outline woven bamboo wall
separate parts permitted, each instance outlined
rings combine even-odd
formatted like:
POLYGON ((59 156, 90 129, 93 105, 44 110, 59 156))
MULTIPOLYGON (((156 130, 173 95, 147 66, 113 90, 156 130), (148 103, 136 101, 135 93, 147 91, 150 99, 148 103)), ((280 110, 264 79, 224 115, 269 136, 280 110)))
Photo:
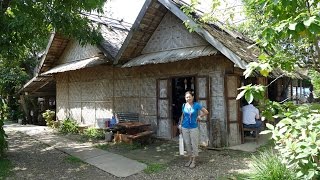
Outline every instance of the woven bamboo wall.
POLYGON ((197 34, 195 32, 191 33, 187 30, 183 22, 170 12, 168 12, 164 17, 163 19, 153 34, 145 47, 142 52, 142 54, 150 53, 153 52, 157 52, 175 49, 179 49, 189 47, 193 47, 205 45, 206 45, 210 44, 204 40, 197 34))
MULTIPOLYGON (((215 146, 224 146, 223 140, 226 135, 226 121, 224 93, 224 79, 225 69, 232 67, 232 63, 219 56, 212 56, 199 59, 181 61, 168 64, 146 65, 146 66, 130 68, 115 68, 104 66, 62 73, 57 76, 57 102, 58 118, 66 117, 70 116, 80 122, 97 126, 99 118, 111 118, 112 112, 139 112, 141 121, 151 123, 154 130, 163 136, 170 137, 170 122, 166 121, 161 121, 159 125, 157 123, 157 110, 156 83, 158 78, 168 78, 173 76, 206 75, 210 77, 211 90, 210 95, 210 107, 207 107, 211 115, 210 119, 211 123, 214 127, 214 132, 205 132, 206 126, 200 125, 205 134, 212 133, 214 134, 214 142, 215 146), (161 128, 157 130, 158 125, 161 128)), ((164 108, 159 108, 161 112, 165 113, 164 108)), ((201 138, 208 138, 205 135, 201 138)))
POLYGON ((73 41, 70 41, 63 53, 58 62, 58 64, 63 64, 68 62, 77 61, 93 57, 100 53, 101 51, 95 46, 93 46, 89 44, 85 46, 81 46, 77 41, 71 40, 73 41))

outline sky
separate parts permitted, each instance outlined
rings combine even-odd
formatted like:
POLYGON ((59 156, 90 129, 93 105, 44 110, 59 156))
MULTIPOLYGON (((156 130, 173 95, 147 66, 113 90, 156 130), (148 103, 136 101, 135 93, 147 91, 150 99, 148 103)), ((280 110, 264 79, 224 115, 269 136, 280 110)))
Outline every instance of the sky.
MULTIPOLYGON (((108 14, 111 13, 111 16, 116 19, 122 19, 126 22, 133 24, 144 3, 145 3, 145 0, 110 0, 106 3, 110 3, 107 7, 108 14), (110 5, 112 5, 112 8, 110 8, 110 5)), ((244 15, 240 12, 242 12, 242 4, 241 0, 220 0, 221 4, 214 13, 214 16, 218 18, 221 22, 225 22, 230 16, 228 15, 232 12, 236 14, 234 18, 231 22, 236 23, 244 19, 244 15)), ((212 0, 199 0, 200 4, 197 8, 204 12, 210 12, 211 8, 212 0)), ((190 0, 182 0, 185 2, 190 4, 190 0)))
POLYGON ((106 14, 111 14, 112 18, 121 20, 122 18, 123 20, 124 21, 133 24, 144 3, 146 1, 144 0, 111 0, 107 1, 107 9, 108 13, 106 14), (111 9, 110 7, 111 4, 111 9))

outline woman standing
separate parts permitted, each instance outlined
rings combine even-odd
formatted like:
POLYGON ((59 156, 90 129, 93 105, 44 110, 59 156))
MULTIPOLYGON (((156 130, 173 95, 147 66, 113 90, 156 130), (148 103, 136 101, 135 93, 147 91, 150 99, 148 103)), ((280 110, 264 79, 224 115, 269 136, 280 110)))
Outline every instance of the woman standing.
POLYGON ((189 157, 189 161, 184 165, 187 167, 194 168, 195 166, 195 159, 198 155, 199 136, 198 123, 197 121, 208 114, 208 112, 202 105, 197 102, 194 102, 194 97, 192 92, 188 90, 185 94, 186 103, 184 104, 183 105, 182 110, 183 116, 181 124, 182 128, 182 134, 186 148, 188 157, 189 157), (199 116, 198 114, 199 109, 202 112, 199 116))

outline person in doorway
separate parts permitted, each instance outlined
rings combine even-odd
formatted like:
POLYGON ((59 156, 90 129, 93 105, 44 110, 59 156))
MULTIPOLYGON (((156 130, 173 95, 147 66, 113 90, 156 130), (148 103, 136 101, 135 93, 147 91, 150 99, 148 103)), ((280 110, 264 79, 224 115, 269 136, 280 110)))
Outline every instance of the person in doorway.
MULTIPOLYGON (((262 121, 260 119, 259 111, 253 104, 249 104, 246 100, 243 100, 244 106, 242 108, 242 113, 243 127, 246 128, 258 128, 260 133, 262 126, 262 121)), ((254 133, 253 136, 256 136, 254 133)))
POLYGON ((199 136, 198 125, 198 121, 200 120, 208 114, 208 112, 202 105, 197 102, 194 102, 194 97, 192 92, 188 90, 185 94, 185 98, 186 102, 182 107, 182 111, 183 115, 181 124, 181 128, 183 139, 186 147, 188 158, 189 156, 189 161, 184 165, 187 167, 193 168, 197 165, 195 164, 195 160, 198 155, 199 136), (202 112, 199 116, 198 112, 200 111, 202 112))

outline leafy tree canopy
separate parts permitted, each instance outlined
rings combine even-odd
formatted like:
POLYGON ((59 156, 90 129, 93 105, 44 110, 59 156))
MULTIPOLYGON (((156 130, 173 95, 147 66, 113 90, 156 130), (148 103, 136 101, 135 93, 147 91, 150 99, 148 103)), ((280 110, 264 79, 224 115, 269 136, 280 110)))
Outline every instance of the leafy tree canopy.
POLYGON ((319 1, 299 0, 294 0, 290 1, 284 0, 275 1, 265 0, 244 0, 244 5, 249 23, 246 29, 253 29, 255 32, 250 33, 256 40, 263 49, 271 54, 265 53, 261 59, 268 62, 274 67, 279 67, 284 70, 292 71, 297 66, 310 69, 313 69, 320 72, 320 64, 319 66, 320 56, 319 42, 320 26, 319 1))
POLYGON ((0 2, 0 32, 1 36, 0 47, 0 53, 2 57, 10 59, 15 58, 24 58, 26 54, 43 47, 46 43, 49 33, 54 30, 68 37, 73 37, 80 40, 82 42, 88 42, 93 43, 98 40, 100 36, 96 29, 86 17, 81 15, 81 13, 95 11, 102 12, 102 8, 105 1, 103 0, 88 0, 84 1, 72 0, 26 0, 22 1, 16 0, 4 0, 0 2))

